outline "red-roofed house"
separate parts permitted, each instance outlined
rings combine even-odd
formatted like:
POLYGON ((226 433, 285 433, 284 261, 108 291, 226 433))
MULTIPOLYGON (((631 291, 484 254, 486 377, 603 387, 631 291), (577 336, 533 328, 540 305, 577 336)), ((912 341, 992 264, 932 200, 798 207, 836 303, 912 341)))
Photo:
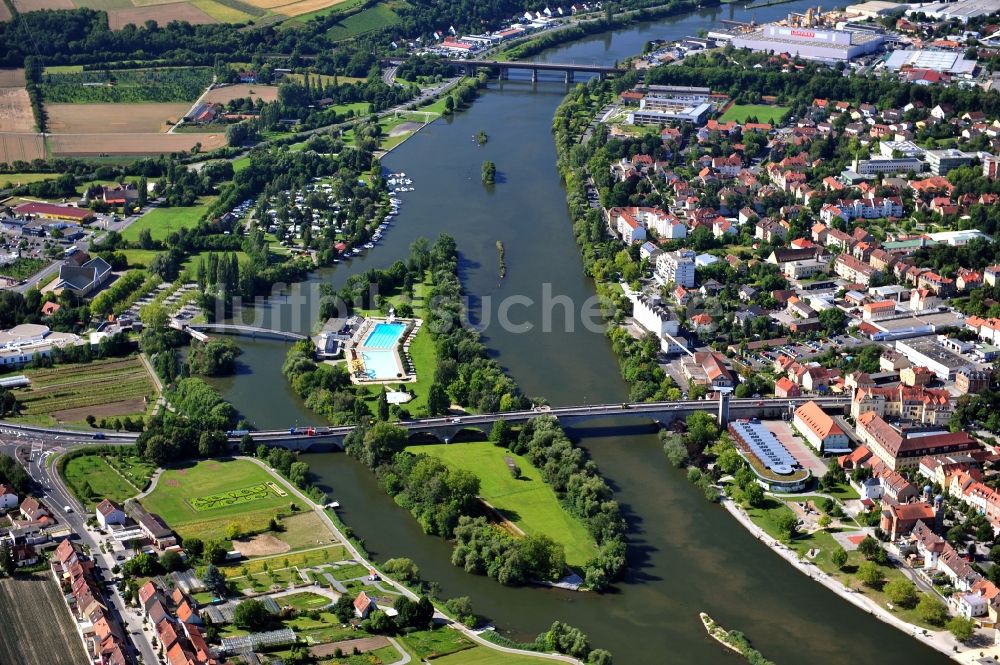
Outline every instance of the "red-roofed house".
POLYGON ((798 431, 818 450, 825 453, 846 451, 850 450, 848 437, 837 423, 813 400, 797 408, 794 413, 793 424, 798 431))

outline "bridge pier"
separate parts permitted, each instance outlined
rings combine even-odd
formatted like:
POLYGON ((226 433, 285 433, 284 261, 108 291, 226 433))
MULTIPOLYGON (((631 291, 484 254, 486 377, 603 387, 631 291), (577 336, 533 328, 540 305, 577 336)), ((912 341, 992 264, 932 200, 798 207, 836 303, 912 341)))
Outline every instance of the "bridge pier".
POLYGON ((509 76, 509 69, 506 67, 500 67, 498 76, 499 80, 508 80, 509 76))
POLYGON ((531 79, 532 83, 537 83, 538 79, 538 72, 537 68, 533 68, 531 71, 531 79))
POLYGON ((730 404, 730 395, 727 391, 720 394, 717 418, 720 428, 724 429, 727 427, 730 415, 729 416, 730 404))
POLYGON ((566 70, 565 75, 565 84, 569 84, 573 83, 574 79, 574 74, 572 70, 566 70))

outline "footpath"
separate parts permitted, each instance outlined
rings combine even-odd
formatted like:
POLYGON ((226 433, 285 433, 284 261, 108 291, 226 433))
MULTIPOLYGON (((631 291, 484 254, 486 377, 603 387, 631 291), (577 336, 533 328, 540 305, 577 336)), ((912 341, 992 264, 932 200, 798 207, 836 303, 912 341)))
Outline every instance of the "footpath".
POLYGON ((814 563, 801 559, 798 553, 769 535, 751 520, 747 514, 731 499, 722 496, 720 504, 759 540, 801 572, 824 586, 842 598, 886 623, 900 630, 958 662, 971 663, 977 659, 980 650, 966 647, 960 643, 947 631, 929 631, 901 619, 865 595, 853 591, 831 576, 819 569, 814 563))

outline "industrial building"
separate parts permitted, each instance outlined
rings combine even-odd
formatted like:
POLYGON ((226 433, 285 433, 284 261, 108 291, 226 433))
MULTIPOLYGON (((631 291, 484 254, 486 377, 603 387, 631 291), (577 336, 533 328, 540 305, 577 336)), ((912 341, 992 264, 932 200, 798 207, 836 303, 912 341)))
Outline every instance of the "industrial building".
POLYGON ((906 68, 931 70, 952 75, 971 75, 977 64, 975 60, 967 60, 958 52, 939 50, 896 50, 890 54, 886 60, 886 67, 892 71, 897 72, 906 68))
POLYGON ((848 61, 858 57, 878 52, 883 49, 885 42, 885 35, 877 32, 788 26, 777 24, 766 24, 759 28, 734 34, 730 40, 735 48, 746 48, 756 52, 786 53, 803 59, 827 62, 848 61))
POLYGON ((1000 0, 961 0, 957 2, 944 2, 927 5, 919 5, 906 11, 907 14, 920 12, 931 18, 948 20, 955 18, 965 23, 971 18, 988 15, 1000 11, 1000 0))
POLYGON ((910 339, 897 341, 895 345, 896 350, 904 355, 915 366, 925 367, 934 373, 940 380, 945 381, 953 379, 957 371, 976 364, 972 361, 956 353, 942 344, 936 336, 929 335, 910 339))

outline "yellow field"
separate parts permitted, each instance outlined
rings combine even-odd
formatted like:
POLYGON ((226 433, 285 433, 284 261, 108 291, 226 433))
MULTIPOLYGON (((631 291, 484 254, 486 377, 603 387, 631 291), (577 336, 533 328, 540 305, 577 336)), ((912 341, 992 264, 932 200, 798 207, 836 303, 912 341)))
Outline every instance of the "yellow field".
POLYGON ((271 9, 285 5, 294 3, 297 0, 243 0, 248 4, 263 9, 271 9))
POLYGON ((275 11, 285 16, 292 17, 310 13, 338 5, 348 0, 303 0, 300 2, 296 2, 279 8, 275 11))
POLYGON ((223 23, 244 23, 248 21, 252 18, 250 15, 236 9, 211 0, 190 0, 190 4, 204 12, 217 21, 223 23))

